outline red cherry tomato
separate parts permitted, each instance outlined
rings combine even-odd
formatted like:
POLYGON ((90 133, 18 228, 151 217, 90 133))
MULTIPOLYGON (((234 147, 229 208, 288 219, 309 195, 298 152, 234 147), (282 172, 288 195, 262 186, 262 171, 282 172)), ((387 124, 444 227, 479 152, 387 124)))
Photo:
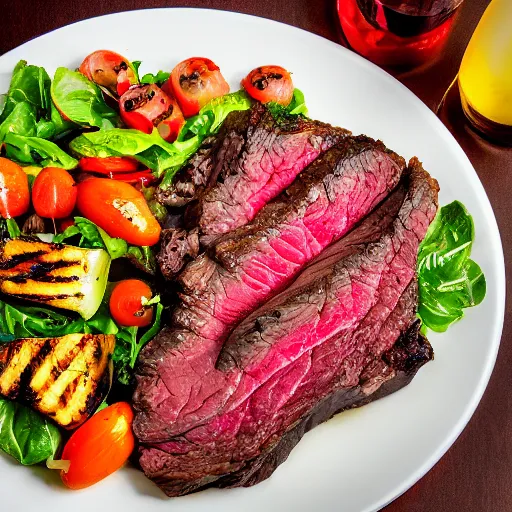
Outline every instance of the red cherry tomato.
MULTIPOLYGON (((202 107, 214 98, 227 94, 230 90, 228 84, 222 75, 218 66, 211 60, 204 58, 195 57, 180 62, 173 70, 171 74, 170 81, 174 95, 185 117, 189 117, 197 114, 202 107)), ((169 83, 165 87, 169 87, 169 83)))
POLYGON ((133 158, 127 157, 108 157, 104 158, 94 157, 84 157, 79 160, 79 165, 80 169, 86 172, 92 172, 109 175, 119 173, 132 172, 137 170, 139 166, 139 162, 133 158))
POLYGON ((276 102, 287 107, 291 101, 293 96, 293 84, 290 73, 285 69, 279 66, 264 66, 253 69, 240 83, 251 97, 263 103, 272 102, 276 102))
POLYGON ((69 227, 70 227, 75 224, 74 219, 70 217, 66 217, 66 218, 60 220, 57 225, 58 229, 59 232, 63 232, 69 227))
POLYGON ((64 447, 62 455, 62 461, 69 461, 69 469, 61 472, 61 479, 66 486, 75 490, 86 488, 98 482, 118 470, 128 459, 134 449, 135 443, 132 431, 133 413, 129 404, 125 402, 119 402, 99 411, 74 432, 64 447))
POLYGON ((160 237, 161 227, 151 212, 143 195, 132 186, 121 181, 116 181, 106 178, 95 178, 91 177, 78 184, 77 208, 84 216, 106 231, 110 236, 122 238, 132 245, 151 246, 156 244, 160 237))
POLYGON ((164 139, 168 141, 174 141, 176 138, 181 127, 184 123, 184 118, 178 105, 174 99, 167 94, 155 84, 132 87, 120 98, 120 111, 123 121, 130 127, 141 131, 148 134, 152 132, 154 127, 158 128, 159 132, 164 139))
POLYGON ((77 188, 74 179, 66 170, 59 168, 45 168, 37 175, 32 188, 32 202, 37 215, 44 218, 60 219, 70 216, 76 204, 77 192, 77 188))
POLYGON ((144 307, 144 302, 150 300, 152 296, 152 292, 149 286, 145 283, 137 279, 128 279, 118 282, 115 286, 112 292, 109 302, 109 306, 112 316, 117 323, 123 326, 128 326, 145 327, 151 323, 153 315, 153 307, 144 307))
POLYGON ((27 175, 20 166, 10 160, 0 157, 0 215, 4 218, 10 218, 20 216, 27 212, 30 204, 30 195, 27 175))
POLYGON ((133 84, 137 81, 135 73, 130 62, 120 55, 114 52, 106 50, 100 50, 92 53, 85 58, 80 67, 79 71, 92 81, 101 86, 120 96, 133 84))

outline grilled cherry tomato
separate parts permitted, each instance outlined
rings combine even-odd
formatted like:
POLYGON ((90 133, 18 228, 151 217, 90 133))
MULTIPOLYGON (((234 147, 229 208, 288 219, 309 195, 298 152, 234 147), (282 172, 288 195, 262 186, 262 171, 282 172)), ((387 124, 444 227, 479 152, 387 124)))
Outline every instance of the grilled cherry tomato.
MULTIPOLYGON (((228 84, 222 75, 218 66, 211 60, 204 58, 195 57, 180 62, 173 70, 169 80, 176 99, 185 117, 189 117, 198 113, 200 109, 212 99, 227 94, 230 90, 228 84)), ((165 87, 169 87, 168 83, 165 87)))
POLYGON ((66 170, 59 168, 45 168, 39 173, 34 182, 32 189, 32 202, 37 215, 44 218, 60 219, 70 216, 76 204, 77 192, 77 188, 74 179, 66 170))
POLYGON ((125 402, 119 402, 99 411, 74 432, 66 444, 62 454, 62 461, 69 461, 69 469, 61 472, 61 479, 66 486, 74 490, 86 488, 98 482, 118 470, 128 459, 134 448, 135 443, 132 431, 133 413, 129 404, 125 402))
POLYGON ((293 95, 293 84, 290 73, 285 69, 279 66, 269 66, 264 66, 253 69, 240 83, 251 97, 263 103, 272 102, 276 102, 282 105, 286 106, 291 102, 293 95))
POLYGON ((159 241, 161 227, 151 212, 143 195, 132 186, 121 181, 116 181, 106 178, 89 178, 78 184, 77 208, 87 218, 105 230, 110 236, 122 238, 132 245, 151 246, 159 241))
POLYGON ((127 157, 107 157, 103 158, 95 157, 84 157, 79 160, 79 166, 81 170, 88 172, 92 172, 109 175, 111 174, 131 172, 136 171, 139 166, 139 162, 133 158, 127 157))
POLYGON ((27 175, 20 166, 10 160, 0 157, 0 215, 4 218, 10 218, 19 216, 27 212, 30 204, 30 195, 27 175))
POLYGON ((136 75, 130 62, 120 55, 114 52, 106 50, 100 50, 92 53, 85 58, 80 67, 79 71, 92 81, 99 85, 120 96, 133 84, 137 82, 136 75))
POLYGON ((119 100, 121 116, 123 120, 129 127, 140 130, 145 133, 151 133, 154 127, 157 127, 160 134, 164 139, 170 142, 175 140, 181 127, 184 123, 184 118, 178 105, 174 99, 167 94, 155 84, 131 87, 119 100))
POLYGON ((137 279, 128 279, 118 282, 115 286, 112 292, 109 302, 109 306, 112 316, 117 323, 123 326, 130 326, 143 327, 147 326, 151 323, 153 315, 153 310, 152 306, 146 307, 143 304, 152 298, 152 291, 148 285, 142 281, 137 279))

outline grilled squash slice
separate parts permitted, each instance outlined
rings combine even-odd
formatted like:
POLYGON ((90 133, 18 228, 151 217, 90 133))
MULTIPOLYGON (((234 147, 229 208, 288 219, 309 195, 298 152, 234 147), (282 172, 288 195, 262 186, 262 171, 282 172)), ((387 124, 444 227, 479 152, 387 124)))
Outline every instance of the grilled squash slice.
POLYGON ((30 338, 20 339, 4 345, 0 345, 0 395, 25 403, 52 419, 58 424, 67 429, 75 428, 85 421, 94 411, 107 393, 110 385, 111 371, 110 362, 115 343, 115 335, 70 334, 59 338, 30 338))
POLYGON ((0 248, 0 291, 11 296, 77 312, 85 319, 92 317, 99 307, 105 291, 111 259, 105 250, 99 249, 88 249, 29 240, 21 238, 4 242, 0 248))

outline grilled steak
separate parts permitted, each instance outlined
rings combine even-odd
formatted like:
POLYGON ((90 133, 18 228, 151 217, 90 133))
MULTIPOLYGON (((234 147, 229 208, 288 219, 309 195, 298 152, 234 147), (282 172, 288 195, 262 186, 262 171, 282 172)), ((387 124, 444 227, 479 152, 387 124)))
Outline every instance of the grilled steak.
POLYGON ((189 350, 189 340, 179 331, 164 332, 144 351, 134 402, 137 414, 133 428, 140 441, 140 464, 146 474, 157 482, 168 495, 175 496, 213 485, 250 485, 267 477, 284 458, 306 428, 326 419, 339 410, 365 401, 387 379, 393 387, 393 379, 405 363, 416 369, 431 357, 430 346, 411 329, 416 317, 417 289, 415 273, 418 246, 437 210, 437 185, 413 158, 404 199, 403 189, 399 188, 376 212, 307 267, 290 287, 243 320, 225 342, 214 369, 215 356, 205 357, 201 350, 189 350), (177 395, 185 396, 185 390, 190 392, 188 401, 180 405, 178 422, 173 398, 177 395), (187 354, 178 365, 174 364, 176 354, 187 354), (402 346, 392 351, 398 338, 402 346))
MULTIPOLYGON (((251 224, 234 231, 219 241, 211 258, 205 253, 188 265, 180 277, 184 287, 181 303, 174 312, 174 329, 165 331, 159 336, 174 340, 167 348, 169 355, 165 372, 172 379, 174 372, 182 376, 179 383, 168 384, 166 407, 168 415, 174 414, 173 428, 189 427, 188 406, 207 397, 211 389, 194 373, 196 365, 213 370, 213 364, 229 331, 249 313, 281 289, 310 261, 330 243, 343 235, 396 187, 405 166, 404 160, 386 149, 383 144, 364 137, 346 139, 308 167, 280 199, 265 206, 251 224), (190 357, 194 362, 194 368, 189 363, 190 357), (188 378, 184 378, 184 372, 188 372, 188 378)), ((153 387, 152 377, 140 379, 146 389, 153 387)), ((146 350, 148 354, 160 342, 158 337, 146 350)), ((215 399, 211 396, 208 405, 214 407, 215 399)))
POLYGON ((408 384, 422 366, 433 358, 433 351, 427 340, 418 333, 417 321, 400 337, 392 348, 383 354, 380 359, 375 359, 364 368, 357 384, 349 388, 339 388, 317 402, 312 409, 280 437, 267 443, 256 457, 248 458, 239 464, 238 469, 228 473, 220 472, 209 480, 190 481, 182 477, 190 473, 190 467, 183 466, 183 473, 173 475, 172 464, 181 464, 179 458, 179 444, 176 442, 174 455, 170 455, 164 446, 144 447, 140 458, 147 475, 157 483, 168 496, 176 496, 198 491, 211 486, 224 487, 252 486, 270 477, 277 467, 286 460, 289 454, 306 432, 340 412, 348 409, 362 406, 395 392, 408 384))
MULTIPOLYGON (((262 207, 292 183, 297 175, 320 154, 348 135, 348 131, 318 122, 295 116, 276 120, 264 106, 257 104, 249 111, 231 113, 226 120, 215 142, 204 148, 203 153, 180 172, 174 187, 169 193, 169 204, 178 205, 194 201, 187 209, 185 219, 189 228, 200 227, 200 233, 212 239, 219 235, 230 231, 251 221, 262 207)), ((172 244, 163 244, 158 258, 163 274, 171 279, 175 274, 174 270, 183 266, 182 254, 190 254, 187 249, 176 250, 172 244)))

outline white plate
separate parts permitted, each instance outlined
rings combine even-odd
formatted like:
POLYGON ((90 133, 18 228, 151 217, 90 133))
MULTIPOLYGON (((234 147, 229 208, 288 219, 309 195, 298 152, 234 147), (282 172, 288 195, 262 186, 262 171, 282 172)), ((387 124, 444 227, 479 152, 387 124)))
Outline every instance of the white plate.
POLYGON ((307 434, 287 460, 270 479, 250 489, 212 490, 169 501, 135 469, 123 470, 90 489, 77 493, 63 490, 56 475, 42 469, 20 467, 6 457, 0 457, 0 509, 9 510, 48 512, 104 510, 144 511, 284 511, 339 510, 357 512, 377 510, 408 489, 434 465, 456 439, 472 415, 487 385, 497 355, 504 315, 505 283, 503 254, 495 218, 483 188, 466 155, 434 114, 401 84, 375 66, 337 44, 301 30, 264 19, 220 11, 181 9, 167 9, 129 12, 92 19, 60 29, 24 44, 0 58, 0 92, 6 90, 13 67, 20 58, 47 68, 51 75, 57 66, 77 67, 85 55, 96 49, 112 49, 133 60, 142 59, 142 73, 172 68, 179 60, 200 54, 215 60, 235 91, 241 78, 254 66, 277 63, 292 71, 294 83, 303 90, 311 116, 380 139, 407 159, 416 154, 441 185, 440 204, 460 199, 474 216, 477 236, 473 255, 485 272, 489 289, 484 302, 445 334, 429 336, 435 351, 435 360, 424 367, 408 387, 387 398, 355 411, 341 414, 307 434))

